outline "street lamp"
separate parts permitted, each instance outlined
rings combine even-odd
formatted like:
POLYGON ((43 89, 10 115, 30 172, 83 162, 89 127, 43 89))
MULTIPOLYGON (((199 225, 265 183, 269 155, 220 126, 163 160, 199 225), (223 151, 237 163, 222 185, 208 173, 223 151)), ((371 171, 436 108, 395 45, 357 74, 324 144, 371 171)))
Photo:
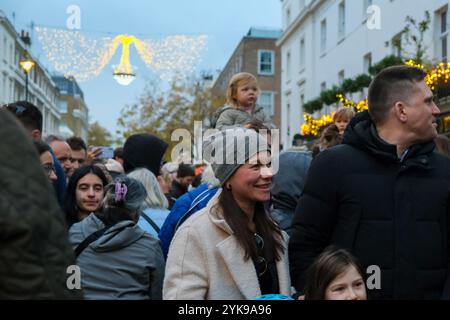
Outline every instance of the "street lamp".
POLYGON ((23 57, 20 61, 19 63, 21 67, 24 71, 26 75, 25 95, 25 100, 28 101, 28 75, 32 68, 34 67, 35 63, 31 58, 28 53, 29 52, 25 51, 23 57))

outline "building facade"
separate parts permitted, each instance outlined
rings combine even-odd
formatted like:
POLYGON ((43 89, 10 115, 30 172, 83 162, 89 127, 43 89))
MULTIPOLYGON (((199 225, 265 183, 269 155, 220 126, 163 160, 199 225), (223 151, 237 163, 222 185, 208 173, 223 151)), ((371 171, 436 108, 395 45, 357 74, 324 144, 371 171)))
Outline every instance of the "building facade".
POLYGON ((61 116, 60 134, 66 138, 73 136, 81 137, 85 141, 87 142, 89 125, 88 118, 89 111, 84 99, 84 95, 77 82, 73 77, 69 78, 62 76, 54 76, 52 78, 56 85, 58 90, 58 105, 61 116))
POLYGON ((55 134, 59 134, 60 114, 57 105, 57 91, 54 83, 49 74, 45 69, 32 55, 28 50, 29 38, 23 35, 21 37, 15 30, 13 26, 4 13, 0 10, 0 105, 14 102, 20 100, 25 100, 26 96, 26 76, 19 63, 24 56, 26 50, 35 64, 28 76, 28 100, 39 108, 43 115, 43 135, 55 134))
MULTIPOLYGON (((406 24, 406 17, 411 16, 417 21, 425 20, 425 11, 429 11, 431 18, 430 29, 425 33, 426 58, 434 63, 438 63, 448 60, 449 25, 447 0, 322 0, 282 0, 283 34, 277 42, 282 56, 281 95, 281 141, 287 147, 291 146, 295 135, 300 133, 300 128, 303 123, 303 104, 318 97, 323 90, 329 89, 334 85, 339 85, 344 79, 367 73, 369 66, 392 54, 404 56, 413 51, 413 47, 402 42, 400 34, 406 24)), ((328 106, 315 113, 315 117, 333 110, 336 106, 328 106)), ((363 91, 349 97, 355 100, 365 98, 367 92, 363 91)), ((450 108, 448 105, 443 105, 443 109, 450 108)))
POLYGON ((280 108, 280 89, 281 59, 279 51, 276 45, 276 41, 282 34, 281 30, 258 28, 251 28, 247 34, 242 39, 222 71, 217 77, 212 88, 212 93, 214 97, 225 97, 228 83, 233 75, 240 72, 247 72, 253 74, 257 79, 260 90, 260 95, 258 99, 258 105, 264 108, 265 113, 271 117, 274 124, 279 128, 281 115, 280 108))

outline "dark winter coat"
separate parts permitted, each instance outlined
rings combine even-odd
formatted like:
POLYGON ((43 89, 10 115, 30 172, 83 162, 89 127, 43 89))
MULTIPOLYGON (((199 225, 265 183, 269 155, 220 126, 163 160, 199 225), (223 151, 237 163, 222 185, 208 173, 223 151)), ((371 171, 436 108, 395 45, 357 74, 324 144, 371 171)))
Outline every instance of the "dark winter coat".
POLYGON ((345 132, 343 144, 320 153, 311 164, 303 194, 299 201, 294 218, 291 238, 289 246, 292 280, 298 291, 303 289, 305 271, 326 246, 333 244, 349 249, 361 262, 365 271, 368 266, 375 265, 381 267, 381 290, 368 290, 369 297, 375 299, 431 299, 448 298, 450 290, 448 276, 449 258, 450 160, 434 152, 434 142, 413 145, 401 160, 397 156, 396 147, 381 140, 366 111, 354 118, 345 132))
POLYGON ((38 155, 30 139, 22 127, 12 115, 7 110, 0 110, 0 185, 0 299, 75 299, 82 298, 81 290, 68 290, 67 282, 72 274, 67 273, 68 267, 75 264, 75 258, 69 243, 66 227, 61 210, 57 202, 53 188, 41 167, 38 155))
POLYGON ((279 168, 277 174, 273 177, 271 193, 272 193, 272 207, 270 211, 272 217, 278 224, 280 228, 290 235, 292 220, 298 200, 302 192, 305 182, 307 173, 311 160, 311 155, 306 152, 291 150, 282 152, 279 157, 279 168))

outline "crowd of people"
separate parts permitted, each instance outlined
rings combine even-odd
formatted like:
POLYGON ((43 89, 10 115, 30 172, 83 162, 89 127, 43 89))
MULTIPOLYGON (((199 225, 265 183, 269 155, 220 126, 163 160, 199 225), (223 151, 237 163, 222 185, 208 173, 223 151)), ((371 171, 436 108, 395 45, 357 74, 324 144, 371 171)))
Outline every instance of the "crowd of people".
POLYGON ((2 236, 0 275, 0 298, 117 299, 250 300, 272 295, 288 299, 313 300, 434 299, 450 298, 450 216, 450 139, 437 135, 437 117, 440 112, 424 79, 425 75, 419 68, 395 65, 380 72, 369 86, 368 111, 355 114, 351 109, 343 108, 334 113, 333 123, 323 130, 312 153, 294 148, 276 154, 270 130, 275 127, 257 104, 259 89, 256 78, 248 73, 235 74, 229 82, 226 105, 216 112, 213 124, 218 131, 204 140, 204 164, 163 162, 169 144, 151 133, 133 134, 109 157, 103 157, 102 148, 89 146, 79 137, 64 139, 55 135, 42 137, 42 115, 37 107, 24 100, 0 108, 1 153, 0 164, 0 225, 2 236), (79 266, 81 289, 67 286, 68 266, 79 266), (366 286, 369 265, 380 269, 379 286, 366 286), (273 171, 272 161, 278 161, 278 172, 273 171))

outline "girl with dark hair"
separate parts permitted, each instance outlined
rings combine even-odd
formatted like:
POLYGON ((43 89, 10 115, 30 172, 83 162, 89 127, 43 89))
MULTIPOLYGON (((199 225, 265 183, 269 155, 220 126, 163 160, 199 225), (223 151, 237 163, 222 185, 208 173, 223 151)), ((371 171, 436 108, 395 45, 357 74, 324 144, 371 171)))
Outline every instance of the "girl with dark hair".
POLYGON ((211 161, 214 172, 222 187, 210 201, 206 207, 185 221, 177 231, 169 249, 163 294, 165 299, 182 299, 233 300, 252 299, 265 294, 276 294, 291 295, 286 245, 287 235, 281 231, 265 210, 263 203, 269 200, 271 182, 273 174, 270 165, 270 148, 264 138, 254 131, 243 128, 219 133, 211 140, 211 144, 204 147, 204 155, 211 151, 224 150, 223 161, 211 161), (242 144, 234 142, 242 140, 242 144))
POLYGON ((86 299, 125 299, 130 300, 161 299, 164 270, 164 260, 158 240, 147 233, 136 224, 143 208, 144 201, 147 196, 145 188, 139 181, 122 175, 106 187, 102 211, 98 213, 91 213, 87 218, 71 227, 69 234, 77 259, 77 264, 82 271, 81 284, 86 299))
POLYGON ((316 259, 307 272, 305 291, 305 300, 367 300, 367 296, 363 271, 359 263, 354 256, 344 249, 340 249, 334 246, 330 246, 316 259))
POLYGON ((69 228, 75 223, 80 221, 88 216, 93 212, 100 212, 104 194, 104 189, 108 183, 107 179, 101 168, 95 165, 88 165, 80 168, 75 171, 69 180, 68 186, 64 203, 64 210, 66 214, 66 220, 69 228))

